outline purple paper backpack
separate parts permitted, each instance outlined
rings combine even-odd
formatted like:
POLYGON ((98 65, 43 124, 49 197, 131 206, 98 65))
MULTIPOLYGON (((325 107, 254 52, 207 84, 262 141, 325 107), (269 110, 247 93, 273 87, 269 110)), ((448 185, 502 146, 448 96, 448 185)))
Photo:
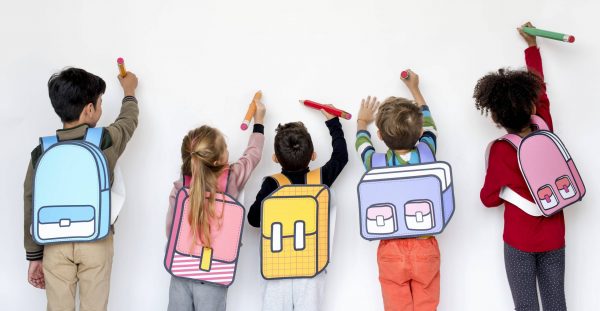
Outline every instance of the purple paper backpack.
POLYGON ((424 236, 433 235, 441 233, 449 222, 454 212, 454 199, 451 168, 448 163, 435 160, 433 153, 427 144, 419 141, 417 148, 420 160, 419 164, 392 167, 388 167, 383 153, 374 153, 372 160, 372 169, 365 173, 358 184, 360 231, 362 237, 367 240, 375 240, 424 236))

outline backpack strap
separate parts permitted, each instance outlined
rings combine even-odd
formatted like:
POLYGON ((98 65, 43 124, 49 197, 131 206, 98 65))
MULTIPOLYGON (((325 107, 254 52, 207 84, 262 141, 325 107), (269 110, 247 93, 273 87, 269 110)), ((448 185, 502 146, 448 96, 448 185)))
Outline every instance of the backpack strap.
POLYGON ((40 144, 42 147, 42 152, 44 152, 50 148, 52 146, 57 143, 58 143, 58 138, 55 134, 55 136, 51 136, 41 137, 40 140, 40 144))
POLYGON ((100 148, 101 141, 103 133, 104 128, 89 128, 86 130, 86 134, 84 140, 100 148))
POLYGON ((540 116, 536 115, 532 115, 531 118, 531 122, 532 124, 537 126, 538 130, 544 130, 549 131, 549 128, 547 124, 540 116))
MULTIPOLYGON (((227 168, 218 176, 217 183, 217 192, 220 192, 227 193, 229 177, 230 176, 230 172, 229 168, 227 168)), ((183 183, 184 187, 190 188, 191 186, 192 176, 186 175, 184 175, 182 179, 183 179, 183 183)))
MULTIPOLYGON (((305 177, 306 184, 315 185, 317 185, 322 184, 321 169, 322 168, 319 168, 308 172, 305 177)), ((278 186, 279 187, 292 184, 288 177, 281 173, 280 173, 270 176, 277 182, 278 186)))
POLYGON ((435 162, 435 157, 430 147, 425 143, 420 141, 417 145, 417 150, 419 155, 420 163, 430 163, 435 162))
POLYGON ((280 173, 270 176, 277 182, 278 186, 279 187, 292 184, 290 180, 284 174, 280 173))
POLYGON ((322 184, 321 168, 318 168, 307 173, 306 178, 306 184, 311 185, 318 185, 322 184))
POLYGON ((230 173, 230 169, 228 165, 223 171, 218 178, 217 183, 217 190, 218 192, 227 193, 228 189, 230 173))
POLYGON ((386 154, 384 153, 375 153, 372 155, 371 162, 371 168, 378 168, 387 167, 386 154))
POLYGON ((521 143, 522 139, 519 135, 513 134, 507 134, 497 139, 500 141, 505 141, 512 145, 517 151, 521 143))
POLYGON ((529 215, 535 217, 539 217, 544 216, 537 205, 526 199, 508 187, 503 187, 500 192, 499 197, 504 200, 514 205, 529 215))

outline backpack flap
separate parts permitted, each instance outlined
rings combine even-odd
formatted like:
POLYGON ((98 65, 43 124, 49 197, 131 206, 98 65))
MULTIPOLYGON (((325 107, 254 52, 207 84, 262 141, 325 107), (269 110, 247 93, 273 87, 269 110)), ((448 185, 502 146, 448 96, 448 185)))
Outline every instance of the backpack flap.
POLYGON ((215 211, 216 217, 210 221, 210 230, 211 234, 210 243, 210 248, 206 247, 199 241, 194 242, 193 235, 188 219, 190 210, 189 207, 189 198, 185 197, 184 209, 180 224, 179 233, 177 240, 176 251, 182 255, 200 258, 200 264, 201 270, 210 270, 209 262, 214 260, 226 263, 231 263, 236 261, 238 256, 244 216, 244 208, 234 199, 227 194, 219 193, 215 193, 215 211))
POLYGON ((293 246, 293 250, 304 250, 306 243, 306 236, 315 235, 317 228, 317 202, 314 197, 307 196, 303 197, 284 197, 272 196, 264 201, 262 207, 264 215, 263 222, 271 226, 261 226, 263 238, 270 242, 270 246, 271 252, 277 253, 282 251, 285 245, 289 250, 293 246), (291 239, 284 244, 283 239, 291 239))

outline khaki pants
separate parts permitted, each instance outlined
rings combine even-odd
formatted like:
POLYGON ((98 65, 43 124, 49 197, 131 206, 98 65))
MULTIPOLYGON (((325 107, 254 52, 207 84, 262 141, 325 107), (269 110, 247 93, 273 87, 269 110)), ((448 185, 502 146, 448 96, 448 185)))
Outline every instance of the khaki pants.
POLYGON ((80 311, 107 310, 113 254, 113 234, 109 233, 108 237, 99 241, 83 243, 64 243, 45 246, 44 250, 43 265, 46 288, 46 293, 48 302, 47 311, 75 311, 75 299, 77 283, 79 282, 80 311))

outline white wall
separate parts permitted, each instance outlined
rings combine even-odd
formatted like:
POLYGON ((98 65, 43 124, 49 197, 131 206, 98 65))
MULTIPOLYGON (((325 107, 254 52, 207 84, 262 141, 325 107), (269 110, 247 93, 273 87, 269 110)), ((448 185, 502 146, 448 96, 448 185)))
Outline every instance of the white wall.
MULTIPOLYGON (((270 159, 275 125, 280 122, 303 120, 315 139, 319 165, 324 163, 332 147, 320 113, 303 108, 296 100, 303 98, 329 102, 356 114, 362 96, 409 95, 398 78, 400 70, 409 66, 421 75, 421 86, 439 128, 439 158, 453 163, 457 208, 454 219, 439 240, 442 254, 441 310, 511 310, 512 300, 505 276, 502 245, 503 208, 486 210, 477 197, 484 177, 483 152, 488 142, 502 133, 477 112, 471 97, 475 81, 482 75, 501 66, 523 67, 523 44, 514 28, 530 18, 538 26, 576 34, 577 42, 572 45, 540 39, 555 127, 572 152, 589 190, 584 202, 566 210, 567 246, 566 294, 570 310, 600 310, 598 257, 600 252, 596 221, 600 215, 598 148, 595 137, 599 98, 597 91, 600 45, 597 35, 600 3, 593 1, 477 1, 309 0, 301 1, 251 0, 159 1, 139 0, 117 1, 0 1, 0 116, 2 148, 0 166, 3 216, 0 220, 1 247, 0 310, 39 310, 44 308, 46 295, 26 282, 27 263, 22 245, 22 184, 29 155, 39 136, 51 133, 61 124, 51 109, 45 84, 50 75, 65 66, 79 66, 103 77, 108 83, 101 124, 108 124, 118 113, 121 95, 117 80, 116 57, 123 56, 129 69, 139 75, 140 126, 121 161, 129 197, 117 226, 110 310, 165 310, 167 304, 169 276, 162 266, 164 251, 164 218, 171 181, 178 176, 180 141, 187 130, 204 123, 217 126, 227 135, 232 157, 239 156, 249 136, 238 128, 252 94, 262 88, 268 109, 264 158, 247 187, 246 204, 250 205, 263 177, 280 169, 270 159)), ((355 119, 343 122, 351 160, 334 186, 338 211, 336 242, 329 270, 326 310, 382 310, 376 263, 376 244, 359 238, 355 186, 363 171, 354 148, 355 119)), ((260 281, 258 261, 258 231, 246 225, 237 280, 228 293, 229 310, 260 310, 260 281)))

